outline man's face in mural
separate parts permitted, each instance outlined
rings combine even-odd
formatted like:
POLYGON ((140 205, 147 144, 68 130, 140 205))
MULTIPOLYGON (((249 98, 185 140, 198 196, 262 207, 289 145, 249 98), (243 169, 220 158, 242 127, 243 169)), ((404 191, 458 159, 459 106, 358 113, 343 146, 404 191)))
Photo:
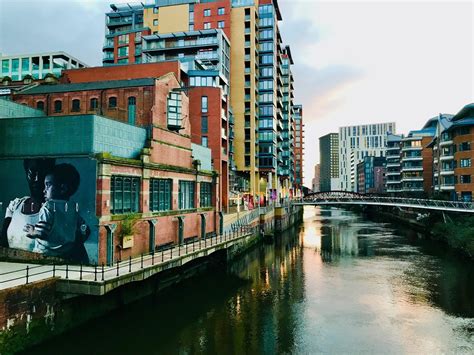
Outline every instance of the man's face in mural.
POLYGON ((26 176, 30 191, 32 197, 38 200, 43 200, 44 194, 43 192, 44 188, 44 181, 47 174, 51 168, 55 163, 45 159, 29 159, 25 160, 24 164, 26 176))

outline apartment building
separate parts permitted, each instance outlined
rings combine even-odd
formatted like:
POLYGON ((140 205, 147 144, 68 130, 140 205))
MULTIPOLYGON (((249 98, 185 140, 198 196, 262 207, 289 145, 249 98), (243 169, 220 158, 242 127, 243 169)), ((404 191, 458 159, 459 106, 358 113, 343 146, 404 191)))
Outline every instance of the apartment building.
POLYGON ((474 157, 471 148, 473 144, 474 108, 474 104, 468 104, 460 112, 455 115, 441 114, 439 115, 436 135, 430 145, 433 150, 433 177, 434 193, 445 197, 454 200, 472 201, 472 197, 474 190, 472 161, 474 157))
POLYGON ((356 191, 357 187, 356 180, 356 174, 357 164, 366 156, 371 156, 378 157, 385 156, 387 133, 396 133, 395 121, 386 123, 381 123, 342 127, 339 128, 339 148, 340 156, 339 161, 340 185, 340 189, 346 191, 356 191))
POLYGON ((365 156, 361 162, 357 166, 357 192, 362 194, 373 193, 381 194, 385 192, 385 182, 386 162, 386 158, 384 157, 365 156))
POLYGON ((304 176, 303 171, 304 165, 304 133, 303 114, 303 110, 302 105, 295 105, 294 108, 295 135, 295 146, 294 150, 295 154, 295 165, 294 186, 296 194, 301 193, 303 186, 304 176))
POLYGON ((108 47, 104 47, 104 56, 110 56, 103 65, 123 63, 155 62, 178 59, 189 76, 189 86, 220 86, 227 101, 224 109, 228 121, 234 123, 226 132, 226 137, 233 137, 228 143, 235 161, 230 161, 230 166, 235 166, 235 176, 230 169, 230 189, 248 194, 252 198, 288 195, 294 180, 292 143, 293 81, 290 67, 293 63, 289 47, 283 47, 278 25, 282 18, 277 0, 248 1, 232 0, 199 1, 195 0, 156 0, 154 4, 138 5, 111 5, 112 11, 106 14, 106 40, 108 47), (216 70, 222 75, 215 75, 216 70))
POLYGON ((44 79, 47 74, 52 74, 58 78, 59 78, 63 70, 70 69, 87 67, 88 65, 67 53, 59 51, 60 52, 51 52, 34 54, 16 55, 7 56, 3 55, 0 55, 1 68, 1 78, 9 77, 13 81, 18 81, 23 80, 27 77, 33 80, 44 79))
POLYGON ((339 137, 338 133, 330 133, 319 138, 320 164, 320 191, 335 191, 340 189, 339 170, 339 137))
POLYGON ((402 138, 401 143, 401 176, 402 192, 410 195, 421 196, 431 194, 433 186, 433 151, 429 145, 436 133, 437 117, 434 117, 427 122, 421 130, 416 130, 410 131, 406 137, 402 138))
POLYGON ((399 135, 389 134, 387 136, 386 161, 386 178, 385 185, 386 183, 385 191, 389 193, 393 193, 395 194, 401 192, 402 188, 401 181, 401 171, 400 167, 401 151, 401 143, 403 136, 399 135))

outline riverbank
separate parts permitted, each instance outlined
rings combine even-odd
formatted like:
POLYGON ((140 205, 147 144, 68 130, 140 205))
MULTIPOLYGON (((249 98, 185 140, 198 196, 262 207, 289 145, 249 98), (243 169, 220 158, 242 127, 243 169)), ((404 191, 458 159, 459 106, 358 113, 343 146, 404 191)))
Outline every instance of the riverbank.
POLYGON ((455 214, 442 213, 438 212, 424 213, 425 214, 400 209, 383 207, 366 207, 362 208, 356 207, 353 209, 366 214, 371 218, 389 220, 398 223, 402 223, 407 225, 414 230, 420 233, 426 238, 443 243, 451 248, 461 255, 474 261, 474 217, 470 216, 455 214))

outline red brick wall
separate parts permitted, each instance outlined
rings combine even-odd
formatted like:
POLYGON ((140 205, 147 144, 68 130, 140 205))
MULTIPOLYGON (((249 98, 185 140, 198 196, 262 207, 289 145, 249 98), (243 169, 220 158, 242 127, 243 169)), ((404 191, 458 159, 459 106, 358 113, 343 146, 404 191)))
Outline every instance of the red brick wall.
POLYGON ((228 202, 228 155, 223 153, 224 148, 228 153, 229 141, 228 131, 229 133, 228 121, 223 121, 221 117, 222 108, 228 117, 227 108, 221 98, 221 89, 212 87, 196 87, 189 90, 189 96, 190 102, 189 107, 189 111, 191 126, 191 132, 192 142, 196 144, 201 144, 203 135, 208 137, 208 146, 211 150, 211 154, 214 168, 220 175, 219 188, 220 201, 218 207, 226 209, 228 202), (208 133, 202 133, 201 120, 203 116, 208 116, 208 133), (208 97, 208 113, 202 113, 201 100, 203 96, 208 97), (224 128, 226 139, 222 139, 222 128, 224 128))
POLYGON ((122 80, 144 78, 157 78, 169 73, 174 73, 178 80, 181 81, 181 74, 180 65, 178 61, 140 64, 134 65, 124 65, 114 66, 96 67, 66 70, 62 72, 61 83, 79 83, 99 81, 122 80))
POLYGON ((461 192, 466 191, 470 191, 474 196, 474 127, 470 127, 470 134, 464 135, 455 135, 453 141, 457 149, 454 155, 455 160, 457 163, 457 167, 455 170, 455 175, 457 179, 457 183, 455 186, 455 190, 459 198, 461 197, 461 192), (459 151, 459 144, 463 142, 471 142, 471 150, 467 151, 459 151), (460 184, 461 175, 471 175, 471 184, 460 184), (471 167, 460 168, 460 159, 471 159, 471 167))
POLYGON ((218 29, 218 21, 224 21, 226 25, 222 29, 228 38, 231 39, 231 30, 230 26, 231 22, 231 4, 230 0, 225 0, 212 3, 196 3, 194 7, 194 26, 195 30, 200 30, 204 29, 204 23, 207 22, 211 23, 211 29, 218 29), (211 9, 211 16, 207 17, 204 17, 204 9, 211 9), (224 8, 224 15, 218 15, 218 8, 224 8))
POLYGON ((421 143, 422 147, 423 147, 422 151, 423 163, 423 188, 424 192, 428 194, 432 194, 433 190, 433 150, 425 147, 432 141, 433 137, 423 137, 421 143))
POLYGON ((153 94, 154 86, 145 86, 143 87, 137 87, 99 90, 95 90, 71 92, 31 95, 14 95, 13 101, 35 108, 38 101, 45 101, 45 111, 47 115, 52 116, 76 115, 85 114, 97 114, 123 122, 128 122, 128 98, 132 96, 136 98, 136 126, 146 126, 151 124, 152 120, 153 94), (113 96, 117 97, 117 108, 108 108, 108 99, 113 96), (90 100, 93 98, 98 98, 99 108, 95 110, 90 110, 90 100), (62 112, 54 112, 54 103, 57 99, 62 101, 62 112), (80 99, 80 111, 72 111, 72 100, 80 99))

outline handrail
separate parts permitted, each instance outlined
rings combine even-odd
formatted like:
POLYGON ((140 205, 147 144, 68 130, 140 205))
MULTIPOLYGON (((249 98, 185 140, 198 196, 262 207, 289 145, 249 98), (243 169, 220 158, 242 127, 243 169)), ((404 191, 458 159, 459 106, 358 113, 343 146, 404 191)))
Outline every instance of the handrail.
POLYGON ((233 230, 217 235, 205 238, 195 239, 191 242, 175 245, 173 247, 159 251, 153 251, 149 253, 142 253, 139 257, 126 260, 116 260, 114 265, 105 266, 105 264, 92 266, 61 264, 26 265, 26 267, 6 272, 0 273, 0 287, 8 282, 22 280, 24 281, 10 286, 9 287, 32 283, 30 282, 45 279, 37 276, 51 275, 47 277, 58 277, 64 279, 84 280, 89 274, 94 276, 86 281, 91 282, 103 283, 108 280, 149 267, 160 264, 165 264, 171 260, 185 256, 197 251, 204 250, 219 245, 253 234, 259 233, 258 227, 248 224, 239 226, 233 230), (43 271, 30 272, 40 268, 47 268, 43 271), (7 275, 11 275, 12 277, 2 278, 7 275), (20 274, 20 276, 13 276, 14 274, 20 274))

